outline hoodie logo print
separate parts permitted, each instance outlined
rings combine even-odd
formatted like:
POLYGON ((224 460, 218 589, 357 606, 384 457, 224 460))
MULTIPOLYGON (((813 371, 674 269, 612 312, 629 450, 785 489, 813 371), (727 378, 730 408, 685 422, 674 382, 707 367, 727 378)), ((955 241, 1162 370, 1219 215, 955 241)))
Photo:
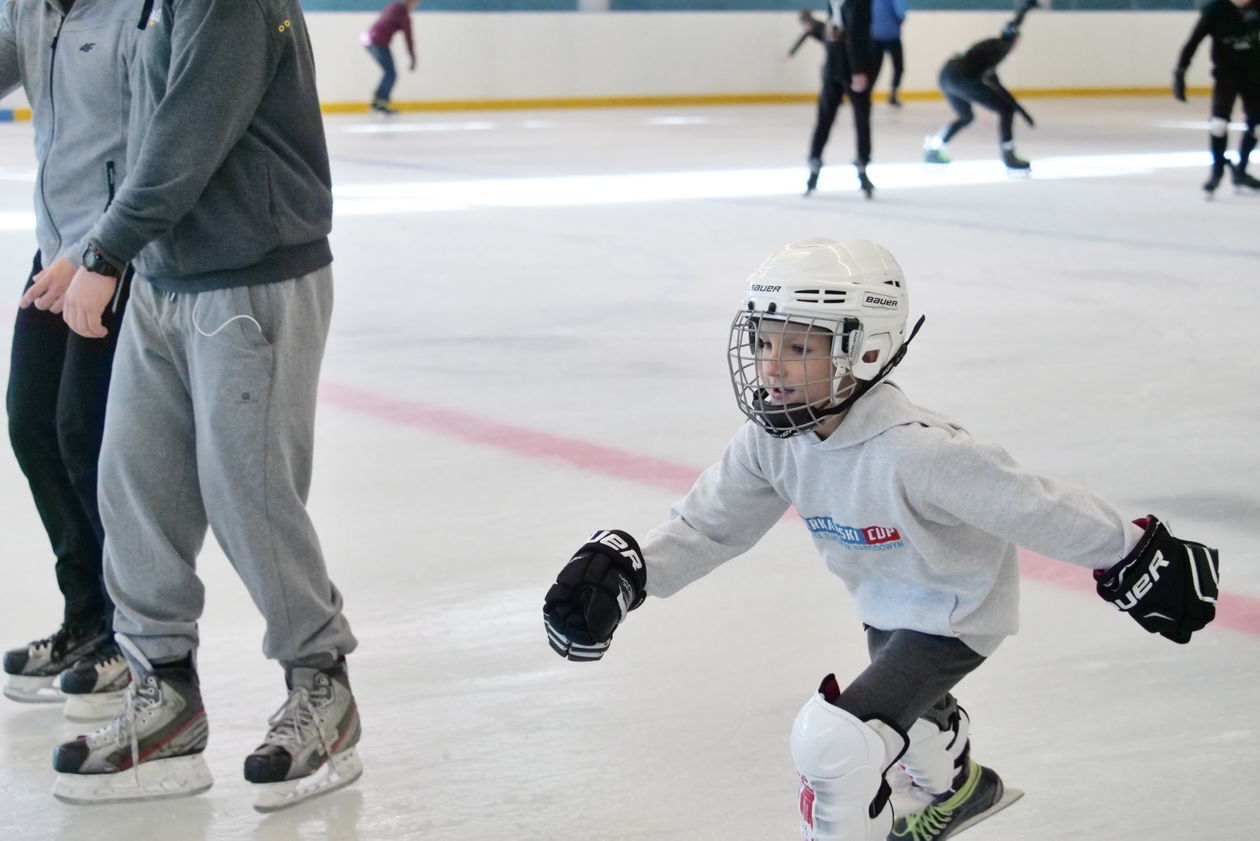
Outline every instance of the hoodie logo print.
POLYGON ((889 526, 874 526, 858 527, 840 524, 829 517, 804 517, 807 528, 815 537, 843 544, 852 549, 881 551, 905 546, 897 527, 889 526))

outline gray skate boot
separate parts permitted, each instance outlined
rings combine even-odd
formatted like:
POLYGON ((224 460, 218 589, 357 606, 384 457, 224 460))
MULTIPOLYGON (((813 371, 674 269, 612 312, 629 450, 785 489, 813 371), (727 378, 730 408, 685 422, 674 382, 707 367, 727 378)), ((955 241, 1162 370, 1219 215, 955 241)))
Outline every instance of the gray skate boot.
POLYGON ((63 713, 68 720, 81 722, 109 719, 118 713, 121 707, 123 694, 132 681, 127 661, 116 643, 111 639, 91 654, 81 658, 60 674, 57 683, 66 700, 63 713))
POLYGON ((79 804, 170 798, 197 794, 211 788, 212 778, 202 755, 208 740, 208 724, 191 655, 174 664, 155 667, 124 643, 135 670, 133 682, 123 695, 122 709, 108 724, 91 734, 60 745, 54 750, 53 763, 57 776, 53 791, 55 797, 65 802, 79 804))
POLYGON ((8 678, 2 693, 12 700, 27 703, 56 703, 65 700, 54 684, 59 673, 70 667, 80 658, 90 653, 109 639, 103 629, 89 630, 69 622, 52 635, 30 643, 26 646, 6 651, 2 665, 8 678))
POLYGON ((337 666, 322 670, 298 667, 289 670, 286 679, 290 692, 287 701, 270 719, 270 728, 261 746, 244 760, 244 777, 256 787, 255 810, 262 812, 275 811, 351 784, 362 774, 362 765, 355 749, 361 734, 359 717, 343 659, 337 666))

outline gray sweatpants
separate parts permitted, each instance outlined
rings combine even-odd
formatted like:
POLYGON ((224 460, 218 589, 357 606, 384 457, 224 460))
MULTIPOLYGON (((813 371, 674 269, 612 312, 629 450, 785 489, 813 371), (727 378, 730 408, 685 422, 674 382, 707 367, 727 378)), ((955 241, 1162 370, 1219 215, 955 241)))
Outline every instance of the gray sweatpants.
POLYGON ((893 722, 907 731, 919 717, 929 717, 942 727, 958 704, 950 692, 958 682, 987 659, 958 640, 904 629, 887 631, 866 627, 871 664, 841 691, 838 706, 860 719, 879 717, 893 722))
POLYGON ((302 277, 264 285, 169 296, 137 275, 116 355, 100 459, 99 500, 105 530, 104 567, 106 585, 116 605, 115 631, 129 636, 151 662, 175 660, 196 649, 205 590, 194 569, 209 526, 266 621, 263 654, 284 664, 327 665, 357 645, 342 611, 342 596, 329 580, 318 539, 305 507, 311 480, 316 389, 334 299, 331 266, 302 277))

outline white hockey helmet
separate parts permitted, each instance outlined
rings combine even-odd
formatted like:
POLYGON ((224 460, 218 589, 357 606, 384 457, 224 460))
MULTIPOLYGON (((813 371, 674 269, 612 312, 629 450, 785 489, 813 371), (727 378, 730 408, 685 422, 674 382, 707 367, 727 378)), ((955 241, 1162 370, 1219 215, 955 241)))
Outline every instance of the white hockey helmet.
POLYGON ((743 302, 732 323, 728 356, 737 402, 744 414, 774 435, 783 437, 812 429, 829 416, 842 410, 895 366, 907 341, 908 297, 905 276, 892 254, 884 247, 871 241, 816 238, 792 242, 772 254, 748 279, 743 302), (774 406, 766 400, 767 390, 759 380, 757 326, 764 319, 793 322, 813 331, 825 331, 831 338, 831 397, 814 405, 792 404, 774 406))

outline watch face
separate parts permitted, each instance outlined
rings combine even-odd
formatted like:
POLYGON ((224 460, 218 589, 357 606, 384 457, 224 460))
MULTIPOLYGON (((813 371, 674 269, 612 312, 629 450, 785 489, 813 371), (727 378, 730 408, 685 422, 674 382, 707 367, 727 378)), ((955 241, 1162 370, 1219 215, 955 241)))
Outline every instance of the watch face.
POLYGON ((103 256, 96 248, 89 246, 85 251, 83 256, 82 263, 84 268, 91 272, 108 276, 117 276, 118 272, 112 265, 105 260, 103 256))

